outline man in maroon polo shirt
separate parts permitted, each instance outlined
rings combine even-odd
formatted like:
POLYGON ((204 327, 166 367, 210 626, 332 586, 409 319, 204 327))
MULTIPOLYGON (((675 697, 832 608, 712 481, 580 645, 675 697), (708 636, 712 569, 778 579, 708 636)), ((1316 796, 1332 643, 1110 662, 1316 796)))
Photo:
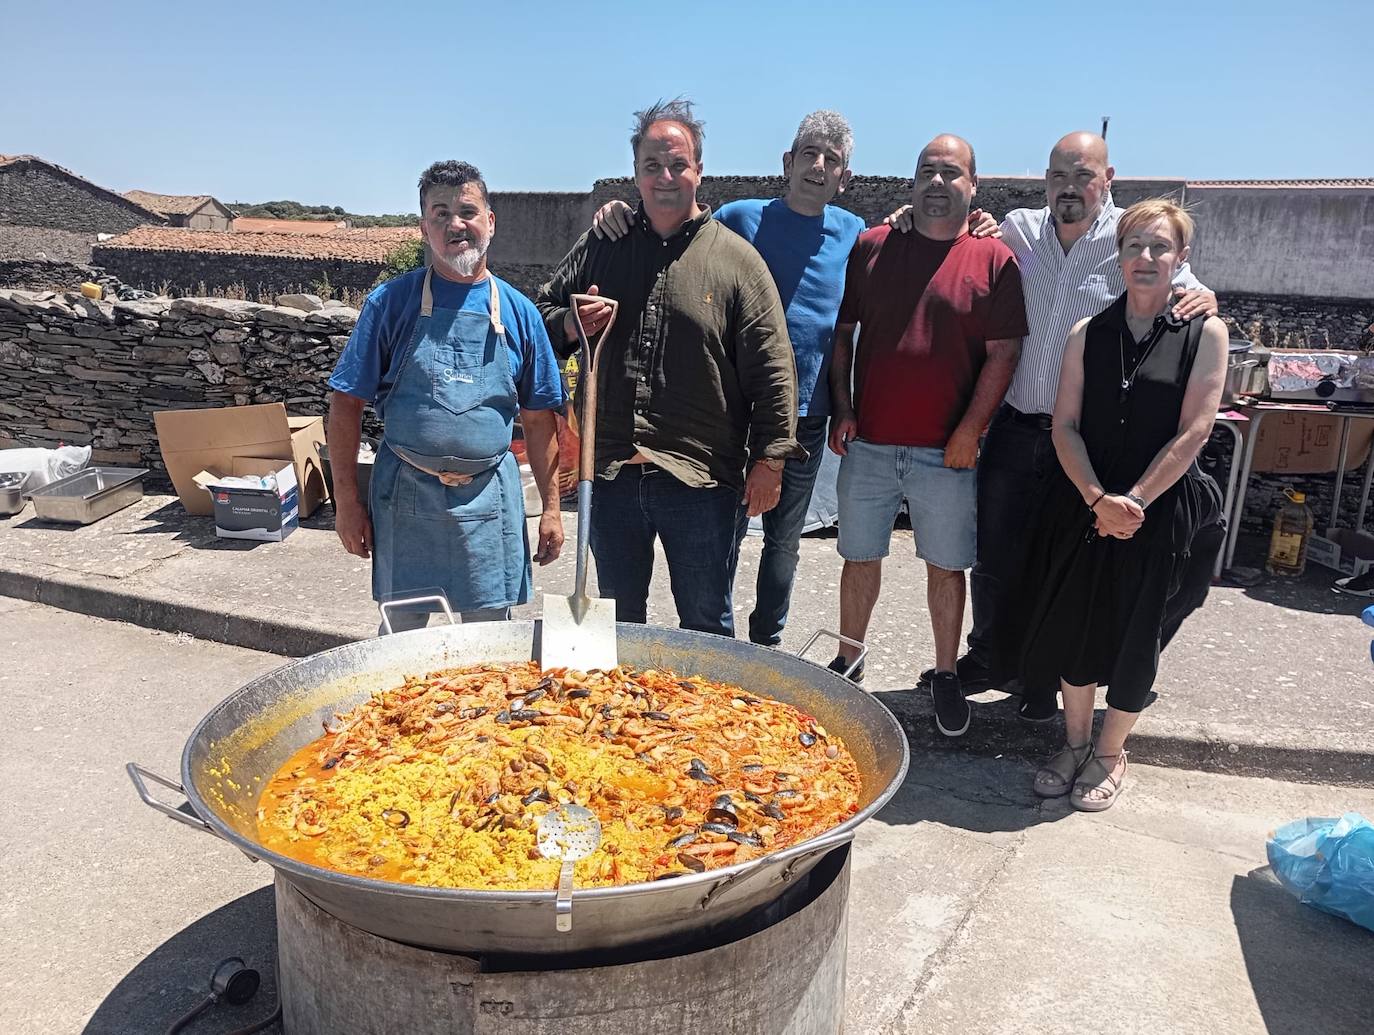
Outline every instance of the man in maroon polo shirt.
MULTIPOLYGON (((962 138, 941 134, 921 151, 913 188, 915 233, 900 235, 881 225, 861 235, 849 259, 831 370, 833 405, 830 445, 842 458, 839 476, 839 551, 845 562, 841 582, 841 633, 862 641, 879 594, 882 560, 888 553, 892 524, 904 499, 908 505, 918 555, 927 562, 928 596, 936 654, 931 689, 939 730, 949 737, 966 732, 970 714, 955 668, 966 596, 964 571, 974 563, 976 532, 976 464, 980 439, 1009 386, 1027 328, 1020 273, 1010 249, 999 240, 972 238, 966 222, 977 184, 974 151, 962 138)), ((831 666, 842 670, 858 652, 845 645, 831 666)))

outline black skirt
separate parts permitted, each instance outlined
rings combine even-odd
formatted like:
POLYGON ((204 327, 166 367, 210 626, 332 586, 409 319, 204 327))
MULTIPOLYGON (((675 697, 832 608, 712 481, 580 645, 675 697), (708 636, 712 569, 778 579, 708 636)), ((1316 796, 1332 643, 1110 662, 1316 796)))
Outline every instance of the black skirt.
POLYGON ((1122 711, 1137 712, 1144 708, 1157 673, 1166 602, 1178 591, 1197 530, 1216 523, 1221 511, 1221 495, 1215 482, 1194 465, 1170 490, 1148 508, 1145 524, 1130 540, 1096 536, 1093 530, 1095 518, 1072 483, 1061 473, 1047 499, 1029 555, 1031 559, 1020 596, 1025 623, 1020 670, 1026 687, 1055 686, 1061 678, 1071 684, 1108 686, 1107 704, 1122 711))

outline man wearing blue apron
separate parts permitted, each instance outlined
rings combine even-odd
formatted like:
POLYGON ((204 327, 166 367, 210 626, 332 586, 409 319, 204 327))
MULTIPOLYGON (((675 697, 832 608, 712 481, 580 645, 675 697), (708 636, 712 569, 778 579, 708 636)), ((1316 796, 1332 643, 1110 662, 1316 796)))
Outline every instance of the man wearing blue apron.
MULTIPOLYGON (((510 606, 528 601, 532 580, 531 553, 525 529, 523 488, 511 444, 514 417, 520 413, 531 466, 543 503, 535 558, 545 565, 558 556, 564 538, 558 496, 555 410, 564 402, 558 367, 540 315, 528 299, 487 271, 485 255, 496 223, 480 173, 466 162, 438 162, 420 177, 422 228, 432 264, 387 281, 370 294, 329 382, 332 390, 327 438, 334 462, 336 529, 347 551, 360 557, 373 556, 373 597, 380 602, 441 592, 466 622, 509 618, 510 606), (366 507, 358 495, 355 465, 339 461, 357 454, 363 407, 372 401, 385 428, 366 507)), ((396 631, 424 626, 433 607, 391 613, 391 625, 396 631)))

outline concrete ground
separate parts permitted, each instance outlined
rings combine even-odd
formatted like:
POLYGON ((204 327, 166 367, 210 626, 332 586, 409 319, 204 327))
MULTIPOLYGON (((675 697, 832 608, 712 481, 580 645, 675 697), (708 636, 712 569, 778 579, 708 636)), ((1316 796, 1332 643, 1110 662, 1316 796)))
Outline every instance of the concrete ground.
MULTIPOLYGON (((1374 934, 1295 902, 1267 874, 1263 845, 1267 831, 1292 818, 1357 810, 1374 817, 1374 790, 1133 765, 1125 798, 1109 813, 1088 817, 1030 794, 1028 764, 1008 756, 980 758, 947 745, 928 751, 916 740, 910 776, 893 801, 858 837, 849 924, 847 1033, 1188 1033, 1365 1035, 1374 1012, 1374 934)), ((0 752, 0 845, 7 871, 0 899, 0 1032, 158 1033, 202 996, 214 963, 235 953, 263 972, 265 989, 247 1007, 220 1007, 192 1031, 222 1032, 265 1016, 273 1000, 274 931, 270 872, 214 838, 174 823, 139 803, 122 770, 131 759, 173 775, 187 734, 210 707, 238 685, 281 663, 277 656, 0 598, 0 691, 7 703, 5 751, 0 752)))
MULTIPOLYGON (((1369 654, 1371 631, 1358 620, 1364 602, 1329 590, 1335 574, 1313 565, 1300 581, 1266 577, 1254 586, 1219 585, 1164 655, 1155 702, 1145 714, 1131 743, 1138 761, 1322 782, 1374 784, 1374 673, 1369 654)), ((282 544, 216 539, 210 518, 189 518, 175 497, 155 496, 89 527, 71 528, 38 522, 31 508, 0 522, 0 594, 279 654, 302 655, 374 634, 377 620, 370 594, 370 563, 344 554, 332 530, 332 508, 324 506, 282 544)), ((910 689, 933 658, 923 566, 915 557, 911 532, 896 531, 871 632, 866 687, 880 692, 910 689)), ((833 535, 803 538, 793 605, 782 648, 797 651, 814 630, 838 626, 839 560, 833 535)), ((1039 753, 1052 749, 1060 727, 1028 728, 1015 717, 1013 700, 993 691, 978 697, 973 728, 958 749, 986 755, 1039 753)), ((558 563, 535 570, 535 595, 516 617, 537 617, 545 591, 563 595, 571 591, 576 514, 564 514, 569 543, 558 563)), ((920 750, 932 749, 944 740, 934 731, 928 699, 900 693, 893 699, 920 750)), ((762 540, 750 537, 743 547, 736 593, 737 625, 745 635, 762 540)), ((662 558, 648 606, 651 623, 677 624, 662 558)), ((1238 563, 1256 564, 1265 544, 1243 541, 1238 563)), ((823 664, 833 656, 833 641, 826 641, 810 655, 823 664)))

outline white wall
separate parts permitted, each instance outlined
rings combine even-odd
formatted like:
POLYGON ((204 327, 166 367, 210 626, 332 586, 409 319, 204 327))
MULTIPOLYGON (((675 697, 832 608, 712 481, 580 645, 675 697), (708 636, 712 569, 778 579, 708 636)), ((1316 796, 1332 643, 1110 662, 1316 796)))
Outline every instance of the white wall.
POLYGON ((1198 225, 1191 261, 1198 277, 1215 290, 1262 294, 1374 299, 1374 187, 1219 187, 1188 185, 1185 198, 1198 225))

